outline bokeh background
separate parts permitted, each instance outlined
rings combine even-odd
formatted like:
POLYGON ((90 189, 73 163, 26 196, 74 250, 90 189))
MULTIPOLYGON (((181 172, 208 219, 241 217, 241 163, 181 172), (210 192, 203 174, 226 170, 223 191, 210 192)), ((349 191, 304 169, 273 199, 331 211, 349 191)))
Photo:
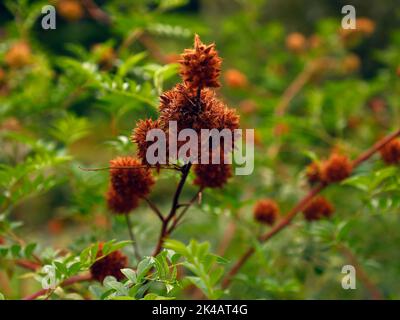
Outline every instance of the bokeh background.
MULTIPOLYGON (((172 236, 187 244, 190 239, 210 242, 212 251, 233 263, 266 227, 253 221, 252 207, 259 198, 272 198, 279 203, 283 215, 306 191, 305 168, 311 160, 327 157, 332 150, 338 150, 354 157, 400 124, 400 2, 396 0, 369 1, 265 0, 222 0, 186 1, 182 0, 36 1, 1 1, 0 13, 0 234, 6 247, 12 243, 5 233, 10 228, 27 242, 36 242, 39 254, 52 256, 57 250, 79 251, 94 241, 114 239, 123 240, 128 238, 123 219, 111 215, 106 208, 104 197, 108 182, 108 171, 87 172, 79 168, 104 168, 114 156, 135 154, 135 147, 130 141, 131 131, 139 119, 157 116, 158 95, 179 81, 177 61, 183 49, 191 47, 196 32, 206 44, 214 42, 223 61, 221 98, 241 114, 241 128, 256 128, 255 172, 249 176, 235 176, 223 190, 205 190, 201 204, 191 209, 185 222, 172 236), (352 31, 341 30, 341 8, 347 4, 355 5, 359 29, 352 31), (56 30, 43 30, 41 8, 47 4, 55 5, 57 11, 56 30)), ((344 250, 350 251, 386 299, 400 298, 399 275, 400 179, 398 167, 386 167, 377 157, 357 170, 356 177, 325 191, 324 195, 334 204, 335 214, 330 220, 307 223, 300 214, 291 226, 263 246, 257 246, 256 253, 237 276, 227 297, 238 299, 357 299, 370 297, 368 289, 361 282, 354 291, 341 288, 341 267, 349 262, 344 250)), ((11 298, 19 298, 36 286, 35 281, 5 258, 0 258, 0 292, 11 298)), ((151 254, 157 239, 159 223, 144 204, 132 214, 134 229, 143 254, 151 254)), ((168 210, 176 177, 171 172, 162 172, 151 197, 164 211, 168 210)), ((178 292, 177 297, 189 299, 197 296, 189 289, 178 292)), ((189 182, 182 196, 189 198, 196 189, 189 182)), ((132 262, 136 260, 128 247, 126 251, 132 262)))

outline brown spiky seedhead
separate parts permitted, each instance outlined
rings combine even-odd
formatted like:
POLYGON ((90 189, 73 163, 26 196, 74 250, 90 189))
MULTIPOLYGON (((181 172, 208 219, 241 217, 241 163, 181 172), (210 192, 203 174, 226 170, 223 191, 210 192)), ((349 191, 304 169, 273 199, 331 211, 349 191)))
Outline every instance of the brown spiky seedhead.
MULTIPOLYGON (((93 278, 94 279, 102 283, 106 276, 113 276, 119 281, 124 280, 124 275, 120 270, 128 266, 128 262, 127 258, 121 251, 117 250, 112 252, 106 256, 103 257, 98 260, 90 267, 90 271, 93 278)), ((97 253, 97 258, 101 257, 103 254, 102 252, 103 244, 99 244, 99 249, 97 253)))
POLYGON ((224 74, 224 78, 225 82, 229 87, 234 88, 243 88, 247 87, 248 83, 248 80, 245 74, 236 69, 228 69, 224 74))
POLYGON ((352 164, 348 157, 337 153, 333 153, 330 158, 322 163, 321 169, 321 173, 322 181, 326 183, 332 183, 339 182, 349 177, 352 171, 352 164))
POLYGON ((382 148, 380 149, 380 153, 382 158, 385 163, 391 165, 400 164, 400 139, 394 139, 388 143, 382 148))
POLYGON ((303 34, 296 32, 289 34, 286 39, 286 47, 291 51, 297 53, 299 53, 305 50, 306 48, 307 41, 303 34))
POLYGON ((304 216, 307 221, 314 221, 319 220, 323 218, 327 218, 331 217, 334 211, 334 207, 332 205, 328 200, 321 196, 316 196, 310 203, 303 211, 304 216))
POLYGON ((202 43, 198 35, 195 35, 194 44, 194 49, 185 49, 184 53, 181 55, 181 59, 179 62, 181 66, 180 73, 184 82, 188 88, 196 90, 199 88, 212 87, 219 87, 220 85, 218 80, 220 73, 221 63, 222 61, 215 49, 215 44, 206 45, 202 43))
POLYGON ((4 238, 0 236, 0 245, 6 244, 5 243, 5 242, 4 238))
POLYGON ((159 118, 161 127, 167 130, 170 121, 177 121, 178 131, 189 128, 199 131, 202 129, 222 129, 226 128, 231 130, 238 129, 239 125, 239 116, 234 109, 230 109, 221 101, 217 98, 215 92, 209 89, 201 90, 200 101, 197 101, 196 93, 191 91, 184 85, 179 84, 172 89, 164 93, 160 98, 160 104, 159 108, 160 114, 159 118))
POLYGON ((146 158, 147 148, 155 142, 151 141, 146 141, 147 133, 151 130, 156 129, 160 129, 160 125, 159 120, 145 119, 146 120, 141 120, 137 122, 135 129, 133 131, 131 138, 132 142, 136 143, 137 147, 137 156, 141 159, 143 163, 148 164, 146 158))
POLYGON ((110 178, 112 189, 114 189, 117 194, 122 197, 130 197, 135 196, 140 198, 149 194, 152 186, 155 182, 151 172, 149 168, 143 166, 141 161, 135 158, 127 156, 128 157, 118 157, 110 161, 110 178))
POLYGON ((232 169, 230 164, 225 164, 224 160, 226 156, 222 150, 217 151, 220 153, 219 164, 215 163, 216 162, 212 163, 213 157, 214 154, 210 154, 209 164, 196 164, 194 167, 194 171, 195 177, 194 184, 199 186, 203 188, 222 188, 226 184, 228 180, 232 175, 232 169))
POLYGON ((270 199, 262 199, 257 201, 253 209, 254 219, 260 223, 267 224, 271 226, 274 224, 279 216, 279 208, 276 202, 270 199))
POLYGON ((310 185, 313 185, 322 181, 321 172, 321 165, 318 161, 314 161, 309 165, 307 166, 306 171, 306 176, 307 180, 310 185))
POLYGON ((30 64, 32 62, 32 58, 31 49, 28 43, 24 41, 21 41, 14 43, 11 48, 7 51, 4 58, 5 62, 9 67, 14 68, 21 68, 25 66, 30 64))
POLYGON ((79 0, 59 0, 57 3, 57 13, 64 18, 69 21, 74 21, 79 20, 83 17, 84 13, 84 10, 79 0))
POLYGON ((111 211, 112 212, 116 214, 127 214, 139 206, 139 199, 136 195, 128 194, 118 194, 111 185, 110 185, 108 190, 106 194, 107 205, 108 207, 111 211))

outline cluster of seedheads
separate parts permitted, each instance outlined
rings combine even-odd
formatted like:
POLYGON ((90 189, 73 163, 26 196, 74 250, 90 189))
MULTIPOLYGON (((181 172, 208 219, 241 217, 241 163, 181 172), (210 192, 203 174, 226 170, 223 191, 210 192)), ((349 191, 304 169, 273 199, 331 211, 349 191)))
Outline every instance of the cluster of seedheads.
MULTIPOLYGON (((230 164, 226 164, 224 160, 232 150, 233 147, 207 145, 209 157, 220 157, 220 163, 201 164, 181 163, 171 160, 167 153, 166 163, 150 164, 147 158, 147 151, 151 143, 146 138, 149 131, 153 129, 158 129, 163 131, 168 138, 169 133, 169 121, 176 121, 178 133, 187 128, 193 129, 200 133, 200 129, 219 130, 228 129, 232 132, 239 127, 239 117, 235 110, 226 106, 217 96, 214 89, 220 86, 219 80, 221 63, 221 59, 218 55, 214 44, 204 45, 199 38, 196 34, 194 44, 194 48, 185 50, 179 61, 182 82, 160 96, 159 115, 157 119, 146 119, 138 121, 132 135, 132 141, 137 147, 137 153, 135 157, 130 156, 118 157, 110 161, 110 180, 106 198, 108 207, 112 213, 126 216, 139 206, 141 199, 151 204, 147 197, 156 181, 155 175, 164 169, 170 169, 180 171, 184 177, 182 186, 191 168, 193 168, 194 177, 193 182, 201 191, 205 188, 221 188, 232 175, 232 169, 230 164)), ((118 251, 96 261, 91 270, 94 279, 102 281, 106 275, 114 275, 117 279, 121 277, 119 268, 126 265, 126 257, 118 251)), ((164 216, 157 210, 163 224, 162 237, 166 236, 168 232, 176 226, 176 220, 171 219, 179 208, 179 203, 174 203, 170 215, 164 216)), ((198 148, 205 148, 203 144, 198 148)), ((98 252, 101 256, 101 247, 98 252)))
MULTIPOLYGON (((305 174, 308 182, 310 186, 315 186, 319 184, 326 185, 337 183, 347 178, 351 175, 353 168, 352 161, 346 156, 337 152, 333 152, 328 159, 320 161, 314 161, 307 166, 305 174)), ((331 217, 334 211, 334 206, 325 197, 318 195, 312 199, 310 203, 303 209, 304 218, 308 221, 314 221, 331 217)), ((253 211, 255 220, 261 223, 267 224, 272 226, 278 219, 279 215, 279 208, 276 202, 271 199, 261 199, 255 205, 253 211)), ((393 139, 385 145, 379 150, 383 161, 388 165, 400 165, 400 139, 393 139)))
MULTIPOLYGON (((234 109, 228 108, 222 101, 218 99, 213 89, 220 86, 219 80, 221 61, 213 45, 204 45, 196 35, 194 49, 186 49, 180 59, 182 82, 160 96, 159 115, 158 119, 147 119, 138 121, 132 135, 132 140, 137 146, 137 157, 126 156, 118 157, 110 161, 110 182, 106 197, 108 207, 113 213, 128 216, 139 204, 143 198, 150 204, 147 198, 156 180, 154 175, 164 169, 178 170, 186 177, 192 167, 195 177, 193 181, 202 190, 206 188, 221 188, 231 176, 231 165, 225 164, 223 160, 218 164, 195 164, 187 163, 180 165, 175 162, 170 162, 168 157, 167 163, 150 164, 147 160, 146 156, 150 143, 146 138, 148 131, 154 129, 160 129, 168 136, 168 127, 169 121, 177 121, 178 131, 188 128, 200 131, 202 129, 228 129, 232 131, 239 127, 239 118, 234 109)), ((340 182, 351 175, 353 168, 353 163, 347 156, 334 151, 326 160, 312 162, 306 169, 305 175, 311 188, 317 185, 327 185, 340 182)), ((102 281, 106 275, 113 275, 119 280, 122 276, 120 269, 127 266, 127 258, 119 250, 96 261, 91 270, 94 279, 102 281)), ((278 205, 273 199, 261 199, 256 202, 253 210, 254 218, 259 223, 272 226, 280 219, 280 210, 278 205)), ((331 217, 334 211, 334 206, 324 197, 319 195, 314 197, 302 210, 304 217, 307 221, 314 221, 331 217)), ((400 163, 400 139, 395 139, 384 145, 380 150, 381 155, 384 162, 391 165, 400 163)), ((210 157, 217 152, 222 160, 233 150, 213 149, 209 145, 210 157)), ((166 217, 160 216, 164 227, 161 236, 167 236, 170 214, 166 217)), ((172 209, 172 216, 178 208, 172 209)), ((97 255, 101 256, 101 246, 97 255)))

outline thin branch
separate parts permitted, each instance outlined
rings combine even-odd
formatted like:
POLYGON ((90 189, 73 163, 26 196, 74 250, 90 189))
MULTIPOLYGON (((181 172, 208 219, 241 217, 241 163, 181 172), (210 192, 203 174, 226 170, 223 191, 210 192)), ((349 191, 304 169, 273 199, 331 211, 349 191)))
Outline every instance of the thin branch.
MULTIPOLYGON (((197 200, 201 198, 201 194, 203 190, 203 188, 200 188, 196 193, 194 197, 188 202, 190 203, 185 204, 184 208, 180 213, 178 216, 175 216, 176 218, 171 226, 168 230, 168 234, 171 234, 175 229, 178 225, 180 221, 181 221, 185 214, 188 210, 195 202, 197 200)), ((177 207, 182 207, 182 205, 180 205, 177 207)))
MULTIPOLYGON (((92 277, 90 273, 87 274, 74 276, 63 281, 59 286, 62 287, 66 287, 72 285, 76 283, 88 281, 92 280, 92 277)), ((49 293, 51 293, 52 289, 42 289, 34 293, 23 298, 23 300, 34 300, 39 297, 45 295, 49 293)))
POLYGON ((169 222, 175 214, 178 207, 179 202, 179 198, 180 196, 189 173, 192 165, 193 164, 189 163, 184 166, 181 179, 179 183, 173 198, 173 200, 170 212, 167 217, 165 221, 169 222))
POLYGON ((126 38, 122 43, 118 50, 118 52, 119 54, 133 44, 143 33, 144 32, 143 29, 136 29, 136 28, 131 32, 130 32, 126 38))
POLYGON ((21 267, 32 271, 36 271, 42 266, 38 263, 23 259, 19 259, 15 261, 16 264, 21 267))
POLYGON ((400 129, 383 138, 376 143, 369 149, 367 150, 363 153, 357 158, 353 161, 353 167, 357 167, 359 165, 363 162, 367 160, 374 154, 378 151, 388 143, 393 140, 400 136, 400 129))
POLYGON ((112 21, 109 15, 105 12, 92 0, 82 0, 83 5, 85 6, 90 16, 94 19, 104 24, 109 25, 110 25, 112 21))
MULTIPOLYGON (((289 212, 278 224, 269 231, 260 237, 259 240, 261 243, 265 242, 271 238, 276 234, 289 225, 293 218, 307 206, 312 199, 324 189, 328 186, 325 184, 320 184, 309 192, 303 199, 299 201, 297 205, 293 208, 289 212)), ((355 168, 365 161, 366 161, 377 152, 384 146, 391 141, 400 136, 400 129, 380 140, 353 161, 353 168, 355 168)), ((234 265, 223 281, 222 288, 227 288, 230 284, 232 279, 246 262, 254 253, 255 251, 254 247, 250 247, 239 259, 234 265)))
POLYGON ((157 206, 149 199, 147 197, 143 197, 143 198, 147 203, 152 210, 153 211, 155 212, 159 219, 163 222, 164 220, 164 218, 157 206))
POLYGON ((132 242, 133 251, 135 256, 138 261, 142 260, 141 259, 140 251, 136 239, 132 230, 132 226, 129 215, 125 213, 125 217, 128 230, 129 236, 132 242))
POLYGON ((167 165, 163 166, 153 166, 141 165, 139 166, 133 166, 113 167, 108 167, 90 168, 86 168, 79 166, 77 167, 81 170, 86 171, 101 171, 117 169, 140 169, 144 168, 161 169, 168 169, 172 170, 181 171, 182 169, 178 166, 175 165, 171 166, 167 165))
POLYGON ((237 228, 236 222, 231 220, 228 224, 225 230, 220 243, 217 250, 217 254, 220 256, 224 256, 226 251, 228 250, 236 232, 237 228))
POLYGON ((177 211, 179 202, 179 198, 183 189, 185 183, 191 168, 192 164, 188 163, 189 164, 184 165, 182 169, 182 175, 174 195, 171 208, 169 213, 167 217, 163 221, 160 232, 158 241, 155 249, 152 255, 153 256, 157 255, 161 250, 165 239, 168 235, 168 227, 169 223, 174 217, 177 211))
POLYGON ((324 62, 325 65, 330 61, 326 58, 322 58, 317 60, 314 60, 308 63, 304 69, 294 80, 284 92, 279 103, 276 108, 275 113, 278 116, 282 116, 285 114, 288 107, 290 103, 294 98, 301 90, 307 83, 324 62))

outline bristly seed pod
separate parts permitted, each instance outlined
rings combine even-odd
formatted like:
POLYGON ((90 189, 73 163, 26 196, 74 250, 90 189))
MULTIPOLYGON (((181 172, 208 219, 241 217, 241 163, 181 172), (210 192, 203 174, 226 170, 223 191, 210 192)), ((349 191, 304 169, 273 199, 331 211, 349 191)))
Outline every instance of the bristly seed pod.
MULTIPOLYGON (((127 258, 121 251, 117 250, 112 252, 106 256, 98 260, 90 267, 90 271, 93 278, 94 279, 102 283, 106 276, 113 276, 119 281, 123 280, 124 276, 120 270, 128 266, 128 262, 127 258)), ((97 257, 101 257, 103 255, 102 251, 103 247, 102 243, 99 244, 99 249, 97 253, 97 257)))
POLYGON ((141 120, 137 122, 135 129, 133 131, 131 138, 132 142, 136 143, 137 147, 137 156, 141 159, 143 164, 148 164, 146 156, 147 150, 154 142, 152 141, 146 141, 146 136, 149 131, 155 129, 160 129, 160 124, 159 120, 145 119, 146 120, 141 120))
POLYGON ((319 220, 323 218, 330 218, 334 211, 334 208, 330 202, 323 197, 321 196, 316 196, 311 202, 303 211, 304 216, 307 221, 314 221, 319 220))
POLYGON ((260 223, 267 224, 271 226, 275 223, 279 215, 279 208, 276 202, 270 199, 262 199, 258 201, 257 201, 253 209, 254 219, 260 223))
POLYGON ((151 186, 154 184, 154 179, 149 168, 143 166, 140 160, 130 157, 118 157, 110 161, 110 185, 106 195, 107 205, 111 211, 117 214, 127 214, 138 206, 140 198, 145 197, 150 191, 151 186))
POLYGON ((149 194, 151 186, 154 184, 154 179, 150 170, 142 165, 141 161, 132 157, 118 157, 110 161, 110 175, 111 185, 118 195, 122 197, 130 197, 135 196, 140 198, 149 194))
POLYGON ((220 154, 220 164, 213 164, 213 154, 210 154, 209 164, 196 164, 194 167, 194 173, 196 177, 193 183, 203 188, 222 188, 226 184, 228 180, 232 175, 232 169, 230 164, 225 164, 224 160, 227 155, 221 150, 219 150, 220 154))
POLYGON ((180 74, 187 87, 195 90, 199 88, 212 87, 219 87, 220 85, 218 80, 220 73, 221 63, 222 61, 215 49, 215 44, 206 45, 202 43, 198 35, 195 35, 194 45, 194 49, 185 49, 184 53, 180 56, 182 58, 179 62, 181 66, 180 74))
POLYGON ((307 166, 305 175, 306 173, 307 180, 310 185, 313 185, 322 181, 321 172, 321 166, 319 162, 315 161, 309 165, 307 166))
POLYGON ((111 185, 110 186, 106 194, 107 205, 108 207, 113 213, 118 214, 127 214, 139 206, 139 199, 138 197, 134 195, 130 195, 126 194, 122 195, 118 194, 111 185))
POLYGON ((225 128, 232 130, 239 128, 239 116, 234 109, 229 108, 221 101, 217 98, 215 92, 209 89, 202 90, 199 103, 196 100, 196 94, 188 89, 185 85, 179 84, 172 89, 164 93, 160 98, 160 105, 159 107, 160 115, 159 119, 161 128, 167 130, 170 121, 177 121, 178 131, 183 129, 190 128, 200 132, 201 129, 217 129, 221 130, 225 128))
POLYGON ((326 183, 332 183, 339 182, 349 177, 352 171, 352 164, 348 157, 346 156, 335 153, 333 153, 328 160, 324 161, 322 165, 321 170, 322 181, 326 183))
POLYGON ((387 143, 382 149, 381 147, 380 153, 384 162, 387 164, 391 165, 400 164, 400 139, 395 139, 387 143))

